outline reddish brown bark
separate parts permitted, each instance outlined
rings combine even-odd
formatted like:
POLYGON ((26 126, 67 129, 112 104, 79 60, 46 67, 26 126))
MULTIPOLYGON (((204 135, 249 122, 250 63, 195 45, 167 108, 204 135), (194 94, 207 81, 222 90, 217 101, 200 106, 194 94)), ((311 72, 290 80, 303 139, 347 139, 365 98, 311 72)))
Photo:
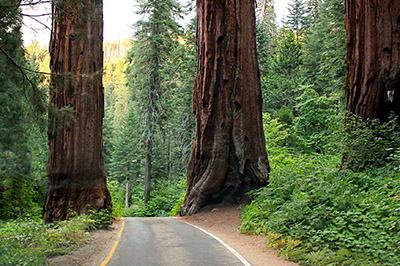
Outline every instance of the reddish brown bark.
POLYGON ((261 112, 262 104, 259 72, 256 51, 255 19, 254 0, 197 0, 197 39, 199 64, 195 82, 193 97, 193 111, 196 116, 196 135, 188 167, 188 188, 184 203, 181 207, 181 215, 190 215, 196 212, 203 206, 210 203, 239 201, 247 191, 266 185, 268 180, 269 165, 265 145, 262 123, 262 116, 261 112))
POLYGON ((76 1, 64 0, 62 1, 53 1, 53 24, 50 45, 50 53, 51 57, 50 68, 53 75, 51 81, 49 121, 48 141, 49 145, 48 176, 48 185, 44 209, 44 218, 45 222, 67 219, 72 211, 79 214, 88 213, 89 206, 97 210, 105 208, 111 210, 111 197, 106 185, 106 180, 102 152, 102 120, 104 113, 104 99, 102 82, 103 52, 102 42, 103 34, 102 0, 76 1), (65 117, 60 110, 70 107, 73 111, 71 118, 65 117))
POLYGON ((400 113, 400 40, 400 1, 396 0, 345 0, 346 12, 347 49, 348 53, 347 58, 348 72, 346 84, 347 102, 347 110, 351 113, 355 114, 363 118, 364 120, 378 118, 383 121, 387 120, 389 113, 393 110, 398 116, 400 113))

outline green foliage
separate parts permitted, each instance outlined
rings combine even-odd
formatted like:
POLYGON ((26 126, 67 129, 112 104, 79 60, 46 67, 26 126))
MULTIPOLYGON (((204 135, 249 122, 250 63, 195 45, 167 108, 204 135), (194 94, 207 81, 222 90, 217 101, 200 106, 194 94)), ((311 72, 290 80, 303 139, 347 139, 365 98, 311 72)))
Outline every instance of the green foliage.
POLYGON ((186 195, 187 189, 187 180, 186 178, 182 178, 179 182, 178 184, 178 188, 180 191, 180 195, 178 199, 177 198, 175 206, 172 209, 169 216, 172 217, 179 215, 181 205, 183 204, 186 195))
MULTIPOLYGON (((369 261, 379 261, 381 265, 391 265, 400 259, 396 250, 399 243, 400 224, 397 218, 400 205, 399 195, 400 187, 400 179, 398 173, 386 168, 379 168, 359 173, 347 170, 339 172, 338 167, 339 158, 308 157, 304 158, 297 157, 282 165, 275 165, 275 169, 271 175, 270 185, 266 188, 253 192, 254 202, 246 208, 242 215, 242 231, 267 234, 272 232, 294 237, 307 244, 301 246, 311 252, 319 252, 323 250, 334 253, 344 248, 355 254, 364 254, 369 261)), ((358 265, 354 262, 348 265, 358 265)))
POLYGON ((41 220, 21 219, 9 221, 0 221, 0 265, 45 265, 47 257, 64 254, 70 251, 83 243, 88 236, 87 231, 92 229, 97 222, 88 216, 83 215, 69 220, 49 225, 43 224, 41 220))
POLYGON ((297 115, 294 119, 293 124, 293 129, 296 141, 296 146, 307 152, 319 152, 324 151, 329 152, 337 152, 341 150, 338 146, 337 138, 343 136, 340 131, 344 122, 343 110, 340 106, 337 95, 326 96, 328 95, 320 95, 310 86, 304 86, 299 88, 303 93, 295 100, 299 103, 295 107, 295 111, 297 115))
POLYGON ((132 203, 130 207, 124 212, 124 216, 133 217, 164 217, 172 215, 172 212, 176 213, 178 204, 182 204, 182 195, 186 192, 186 188, 185 184, 186 180, 182 179, 178 182, 167 182, 163 181, 159 184, 152 190, 150 199, 148 203, 144 205, 144 185, 139 185, 134 187, 132 197, 132 203))
POLYGON ((347 138, 346 146, 348 147, 345 151, 344 157, 346 158, 346 166, 354 170, 361 170, 370 167, 386 167, 391 166, 396 168, 399 164, 400 146, 400 131, 397 117, 391 116, 387 122, 382 123, 377 119, 364 122, 359 118, 355 116, 348 116, 346 122, 346 132, 347 138))
POLYGON ((108 210, 107 209, 103 209, 99 210, 91 209, 90 211, 89 209, 90 219, 92 219, 94 221, 92 226, 97 229, 107 229, 112 225, 114 218, 113 214, 108 210))
POLYGON ((112 211, 112 215, 115 217, 122 217, 123 215, 124 208, 125 204, 125 187, 116 180, 110 180, 110 178, 108 178, 107 182, 107 186, 110 192, 112 199, 113 207, 112 211))
POLYGON ((150 216, 152 212, 156 215, 167 215, 171 207, 162 207, 168 205, 156 194, 165 192, 157 190, 160 183, 172 183, 171 187, 175 187, 179 177, 185 173, 193 136, 193 116, 190 103, 196 67, 195 22, 191 23, 184 33, 176 21, 181 14, 181 9, 175 1, 144 1, 140 6, 140 12, 147 15, 135 25, 136 33, 124 65, 124 74, 126 82, 125 86, 115 86, 113 80, 117 81, 117 73, 118 64, 107 67, 112 74, 105 79, 106 92, 105 142, 105 158, 107 174, 112 181, 111 189, 113 196, 114 215, 123 215, 125 196, 125 185, 128 180, 133 186, 132 206, 140 206, 124 215, 131 215, 150 216), (154 201, 164 206, 156 207, 154 202, 149 202, 148 207, 139 201, 143 199, 144 168, 147 155, 151 155, 151 186, 157 191, 151 193, 152 197, 159 197, 154 201))
POLYGON ((264 51, 264 54, 260 54, 260 59, 263 64, 260 67, 262 71, 261 81, 263 97, 263 109, 271 113, 278 112, 279 109, 284 109, 286 108, 292 111, 296 103, 295 100, 299 95, 299 91, 297 87, 301 84, 301 78, 298 74, 302 65, 303 57, 302 47, 300 43, 296 43, 295 34, 291 29, 285 28, 281 28, 276 36, 281 37, 277 40, 272 40, 265 37, 258 41, 264 41, 258 45, 271 48, 261 48, 260 51, 264 51), (265 53, 264 49, 268 49, 269 53, 265 53))
POLYGON ((22 18, 18 3, 14 1, 1 1, 0 6, 0 49, 0 154, 0 219, 15 218, 19 216, 36 216, 41 215, 41 206, 44 196, 44 181, 46 158, 46 140, 45 133, 46 127, 44 109, 45 89, 39 84, 43 81, 41 76, 25 71, 24 75, 19 67, 37 70, 34 54, 26 60, 25 52, 22 46, 22 35, 21 30, 22 18))
MULTIPOLYGON (((252 192, 254 200, 242 213, 242 231, 267 235, 271 247, 278 248, 280 253, 291 259, 307 265, 393 265, 400 260, 397 250, 400 238, 400 223, 397 217, 400 209, 400 176, 396 167, 392 167, 392 164, 379 162, 360 172, 349 170, 338 171, 341 160, 340 152, 335 156, 331 154, 310 155, 298 153, 284 147, 277 153, 278 146, 270 145, 270 158, 272 169, 269 186, 252 192)), ((374 153, 380 158, 379 154, 388 154, 387 145, 369 137, 376 135, 376 128, 380 128, 380 135, 391 132, 393 136, 388 143, 399 143, 400 137, 393 129, 396 119, 379 126, 376 123, 373 129, 362 128, 363 135, 358 134, 356 139, 353 134, 349 136, 352 142, 374 145, 374 153)), ((279 135, 288 136, 284 126, 275 120, 266 120, 267 140, 279 135)))

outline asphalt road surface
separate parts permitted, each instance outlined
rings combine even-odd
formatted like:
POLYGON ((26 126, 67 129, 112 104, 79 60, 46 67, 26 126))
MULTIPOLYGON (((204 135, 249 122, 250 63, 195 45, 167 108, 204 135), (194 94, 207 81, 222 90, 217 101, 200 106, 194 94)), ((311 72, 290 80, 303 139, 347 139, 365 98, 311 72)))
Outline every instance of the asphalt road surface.
POLYGON ((125 218, 125 227, 122 233, 120 241, 113 256, 106 266, 126 266, 130 265, 139 266, 150 266, 154 265, 167 266, 220 266, 224 265, 237 266, 244 264, 231 252, 216 240, 198 229, 192 226, 173 218, 125 218))

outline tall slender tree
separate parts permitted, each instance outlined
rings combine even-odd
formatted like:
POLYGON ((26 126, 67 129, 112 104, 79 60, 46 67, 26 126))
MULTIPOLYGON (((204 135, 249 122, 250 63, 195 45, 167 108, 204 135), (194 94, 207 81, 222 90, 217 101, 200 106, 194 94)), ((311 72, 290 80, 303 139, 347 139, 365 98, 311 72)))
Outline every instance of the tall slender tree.
POLYGON ((260 85, 260 77, 257 60, 255 24, 255 6, 253 0, 227 0, 223 1, 209 0, 197 0, 197 23, 198 69, 195 81, 193 100, 193 111, 196 117, 196 135, 188 167, 187 181, 188 185, 186 197, 180 211, 180 215, 190 215, 195 213, 202 207, 207 204, 226 201, 239 201, 249 190, 261 187, 268 182, 269 164, 266 151, 262 123, 261 113, 262 103, 260 85))
POLYGON ((295 32, 296 36, 296 41, 298 45, 299 43, 299 38, 309 26, 309 18, 308 16, 306 2, 303 0, 293 0, 293 3, 289 4, 289 13, 287 22, 295 32))
POLYGON ((65 0, 52 1, 52 31, 49 51, 51 56, 50 66, 52 75, 51 82, 48 137, 49 149, 48 172, 48 185, 44 209, 44 217, 45 223, 68 218, 73 211, 79 214, 88 213, 90 208, 111 210, 111 197, 107 188, 102 151, 102 122, 104 111, 104 99, 102 82, 103 52, 102 42, 103 36, 103 7, 102 0, 77 1, 65 0))
POLYGON ((25 59, 26 54, 23 45, 21 28, 22 24, 21 3, 31 4, 25 1, 4 0, 0 2, 0 137, 0 219, 12 218, 24 214, 38 215, 40 211, 38 204, 43 198, 39 188, 43 182, 42 175, 44 152, 40 147, 43 142, 42 134, 45 130, 46 95, 40 84, 41 78, 27 69, 36 69, 34 54, 29 61, 25 59))
POLYGON ((398 44, 400 41, 400 33, 399 29, 400 21, 400 2, 395 0, 345 0, 346 16, 347 48, 347 59, 348 73, 346 82, 347 104, 347 110, 352 113, 362 117, 364 120, 378 118, 383 121, 387 120, 390 112, 394 111, 396 115, 400 115, 400 93, 399 89, 400 83, 400 47, 398 44))
POLYGON ((0 206, 0 218, 9 218, 20 214, 19 211, 23 211, 21 198, 22 188, 24 180, 29 174, 29 166, 26 128, 26 124, 23 118, 27 115, 24 102, 24 78, 14 63, 25 67, 24 52, 22 45, 22 35, 21 31, 22 19, 18 5, 15 1, 5 1, 0 3, 0 111, 0 206))
POLYGON ((130 53, 130 59, 132 63, 128 71, 129 85, 132 89, 132 102, 137 104, 142 114, 143 125, 143 134, 146 152, 145 153, 145 192, 144 199, 146 203, 149 201, 153 161, 155 155, 153 151, 155 147, 155 135, 163 129, 165 107, 163 100, 166 80, 163 79, 162 72, 169 55, 177 39, 177 34, 179 31, 179 25, 175 20, 181 11, 178 2, 174 0, 150 0, 146 1, 140 1, 139 10, 139 14, 146 15, 144 20, 139 21, 136 25, 138 29, 135 35, 136 40, 130 53))

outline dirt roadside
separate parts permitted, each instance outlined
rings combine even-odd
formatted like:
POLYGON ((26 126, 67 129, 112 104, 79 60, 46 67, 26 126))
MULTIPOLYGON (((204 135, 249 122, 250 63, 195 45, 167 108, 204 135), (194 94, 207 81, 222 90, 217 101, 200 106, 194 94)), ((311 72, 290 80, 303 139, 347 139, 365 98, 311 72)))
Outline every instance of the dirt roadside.
POLYGON ((48 265, 53 266, 99 266, 107 256, 115 242, 118 238, 118 233, 122 225, 122 219, 117 218, 114 222, 110 229, 106 230, 98 230, 91 233, 88 239, 86 244, 84 244, 76 250, 64 255, 48 259, 48 265))
MULTIPOLYGON (((215 235, 242 255, 248 262, 254 266, 294 266, 298 264, 286 261, 282 258, 277 256, 274 251, 266 246, 266 238, 262 236, 255 236, 243 234, 239 234, 238 229, 240 225, 238 206, 228 205, 224 206, 213 206, 204 208, 201 212, 190 217, 176 217, 180 220, 197 226, 215 235)), ((55 257, 48 260, 49 265, 54 266, 99 266, 108 254, 118 237, 118 233, 121 227, 122 223, 121 219, 117 219, 114 223, 110 230, 100 230, 93 232, 85 244, 78 249, 66 255, 55 257)))
POLYGON ((282 258, 276 255, 273 249, 268 248, 266 244, 266 237, 262 236, 255 236, 244 234, 240 234, 238 229, 240 225, 238 206, 230 205, 224 206, 212 206, 204 208, 197 214, 190 217, 179 217, 178 219, 200 227, 213 234, 219 238, 234 249, 245 258, 248 262, 254 266, 294 266, 299 264, 286 261, 282 258))

